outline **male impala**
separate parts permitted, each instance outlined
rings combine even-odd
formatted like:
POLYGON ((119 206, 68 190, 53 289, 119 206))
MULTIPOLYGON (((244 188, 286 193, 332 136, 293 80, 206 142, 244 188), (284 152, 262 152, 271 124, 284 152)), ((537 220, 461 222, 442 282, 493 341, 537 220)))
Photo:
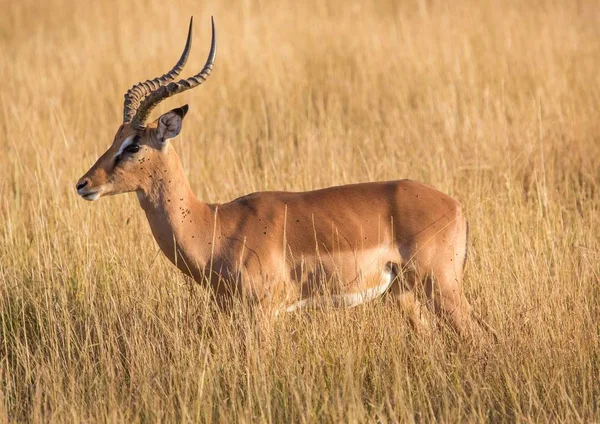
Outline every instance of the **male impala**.
POLYGON ((326 302, 342 306, 355 306, 388 292, 407 313, 412 324, 417 328, 429 326, 422 314, 416 289, 423 288, 430 309, 446 317, 460 333, 469 332, 473 323, 471 308, 463 293, 461 282, 467 250, 467 225, 460 203, 428 185, 408 180, 355 184, 304 192, 262 192, 250 194, 224 204, 207 204, 197 199, 191 190, 179 158, 169 141, 179 135, 188 105, 167 112, 152 123, 146 123, 153 108, 165 98, 200 85, 210 75, 216 55, 215 27, 213 20, 211 49, 204 68, 194 76, 174 82, 186 63, 191 48, 192 26, 191 21, 184 51, 174 68, 163 76, 133 86, 125 95, 123 123, 118 130, 112 145, 77 183, 77 193, 90 202, 103 196, 135 191, 149 222, 153 234, 162 251, 181 271, 199 282, 209 284, 221 305, 227 305, 234 295, 242 296, 260 310, 272 314, 326 302))

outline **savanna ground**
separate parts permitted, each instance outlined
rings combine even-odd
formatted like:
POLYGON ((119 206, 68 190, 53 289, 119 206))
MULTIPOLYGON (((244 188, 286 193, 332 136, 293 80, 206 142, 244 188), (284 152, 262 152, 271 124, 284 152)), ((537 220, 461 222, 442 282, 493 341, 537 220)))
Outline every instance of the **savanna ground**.
POLYGON ((370 5, 360 1, 305 2, 247 1, 219 4, 206 1, 4 1, 0 18, 0 132, 3 149, 0 167, 0 421, 215 421, 219 422, 508 421, 600 421, 600 21, 600 4, 593 1, 377 1, 370 5), (215 15, 219 49, 214 73, 205 85, 164 103, 156 114, 187 102, 191 106, 182 134, 174 143, 199 198, 219 203, 249 192, 270 189, 304 190, 351 182, 411 178, 430 183, 460 200, 466 208, 471 230, 465 290, 474 307, 499 332, 499 341, 463 342, 448 329, 417 336, 390 302, 380 301, 350 310, 326 310, 284 317, 265 335, 248 320, 213 315, 204 288, 190 283, 160 254, 134 193, 88 203, 77 197, 73 184, 108 146, 122 119, 122 94, 135 82, 161 74, 174 64, 183 48, 189 15, 196 16, 194 47, 185 75, 201 69, 208 51, 210 14, 215 15))

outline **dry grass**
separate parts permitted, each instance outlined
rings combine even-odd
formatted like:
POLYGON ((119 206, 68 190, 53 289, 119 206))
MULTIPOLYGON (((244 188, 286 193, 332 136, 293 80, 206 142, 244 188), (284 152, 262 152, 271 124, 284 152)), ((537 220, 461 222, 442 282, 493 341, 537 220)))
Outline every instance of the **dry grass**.
POLYGON ((0 168, 0 421, 221 421, 266 422, 447 421, 600 421, 600 50, 600 7, 596 1, 410 1, 404 2, 312 1, 285 6, 279 1, 241 1, 224 5, 194 2, 28 1, 6 3, 0 16, 0 124, 3 148, 0 168), (393 307, 382 301, 349 311, 323 311, 279 320, 274 331, 261 334, 248 320, 212 319, 204 289, 189 284, 159 253, 134 194, 119 196, 90 204, 76 197, 74 183, 110 143, 121 119, 122 96, 131 83, 160 74, 175 62, 182 47, 189 15, 196 15, 195 48, 187 69, 200 69, 208 49, 210 13, 216 16, 219 44, 216 71, 204 86, 163 104, 161 111, 188 102, 192 108, 176 144, 199 198, 221 202, 251 191, 270 189, 303 190, 356 181, 412 178, 428 182, 459 199, 467 207, 472 236, 465 288, 473 304, 500 333, 499 343, 458 343, 450 332, 438 332, 431 338, 416 337, 393 307))

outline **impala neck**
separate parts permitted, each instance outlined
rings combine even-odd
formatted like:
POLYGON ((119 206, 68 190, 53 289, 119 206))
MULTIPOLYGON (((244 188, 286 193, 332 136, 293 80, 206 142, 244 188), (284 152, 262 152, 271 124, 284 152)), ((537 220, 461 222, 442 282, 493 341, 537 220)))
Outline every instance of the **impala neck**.
POLYGON ((179 158, 173 148, 169 146, 167 151, 160 155, 153 168, 149 170, 147 184, 137 192, 140 204, 145 212, 153 234, 163 253, 186 274, 196 277, 196 271, 206 265, 210 251, 207 247, 213 236, 213 229, 214 213, 210 207, 198 199, 192 191, 179 158), (180 256, 175 257, 176 249, 180 256), (182 258, 185 264, 181 263, 182 258))

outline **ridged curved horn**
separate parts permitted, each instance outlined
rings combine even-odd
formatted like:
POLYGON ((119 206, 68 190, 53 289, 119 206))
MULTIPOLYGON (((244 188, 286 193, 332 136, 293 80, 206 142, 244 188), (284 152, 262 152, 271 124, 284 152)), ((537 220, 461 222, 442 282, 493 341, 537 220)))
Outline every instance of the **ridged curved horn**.
POLYGON ((187 61, 191 50, 192 38, 193 15, 190 20, 188 33, 186 43, 184 49, 180 58, 173 68, 167 73, 157 78, 136 84, 129 89, 125 95, 123 122, 130 122, 140 105, 143 98, 158 88, 174 80, 181 72, 187 61))
POLYGON ((163 100, 169 97, 195 87, 203 83, 211 73, 216 55, 216 34, 214 20, 211 16, 212 32, 212 38, 210 51, 206 62, 202 70, 197 74, 191 77, 167 84, 156 88, 142 99, 131 121, 133 127, 137 129, 143 129, 147 119, 152 110, 163 100))

